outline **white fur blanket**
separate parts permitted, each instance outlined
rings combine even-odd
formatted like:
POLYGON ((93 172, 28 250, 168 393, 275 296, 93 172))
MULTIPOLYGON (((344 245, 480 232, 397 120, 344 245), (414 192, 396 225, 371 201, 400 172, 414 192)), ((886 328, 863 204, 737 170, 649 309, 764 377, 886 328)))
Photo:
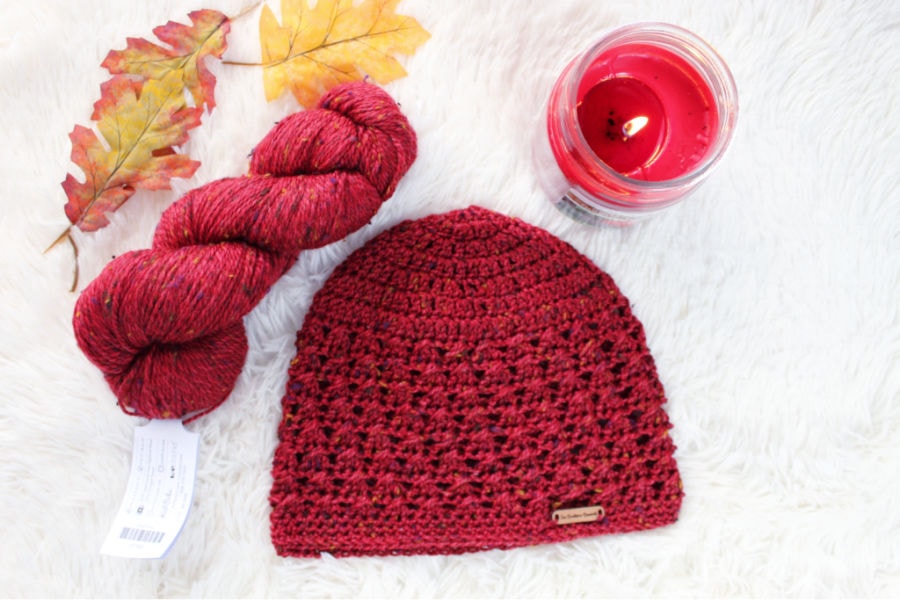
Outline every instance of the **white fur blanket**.
MULTIPOLYGON (((894 1, 578 0, 512 2, 404 0, 399 11, 416 17, 433 37, 405 64, 410 76, 387 86, 419 133, 420 156, 395 195, 365 229, 324 249, 306 253, 246 320, 251 352, 230 400, 188 427, 202 435, 198 480, 190 520, 169 555, 160 561, 113 558, 97 553, 125 490, 135 419, 121 413, 100 374, 78 350, 72 332, 71 253, 65 246, 41 254, 66 224, 60 182, 70 170, 68 133, 77 122, 86 125, 106 72, 98 67, 109 48, 123 48, 126 36, 150 37, 152 28, 205 6, 196 0, 121 2, 117 0, 4 0, 0 14, 0 201, 0 523, 0 596, 559 597, 634 596, 900 596, 900 194, 900 4, 894 1), (643 322, 666 392, 686 495, 679 522, 661 530, 528 548, 446 557, 284 559, 270 546, 267 496, 283 387, 296 333, 316 289, 351 251, 395 223, 475 203, 524 219, 571 243, 614 277, 643 322), (677 23, 707 38, 729 62, 738 83, 742 107, 734 144, 713 177, 691 199, 644 224, 628 229, 591 229, 568 220, 541 197, 531 165, 530 140, 546 94, 561 64, 607 28, 644 19, 677 23)), ((161 211, 181 194, 212 179, 246 173, 247 154, 273 123, 297 108, 291 97, 266 104, 259 70, 215 65, 217 108, 192 135, 188 151, 204 165, 172 192, 138 193, 100 233, 79 236, 82 288, 116 254, 148 245, 161 211)), ((255 13, 235 24, 226 57, 241 61, 259 58, 255 13)), ((204 7, 239 13, 244 0, 217 0, 204 7)))

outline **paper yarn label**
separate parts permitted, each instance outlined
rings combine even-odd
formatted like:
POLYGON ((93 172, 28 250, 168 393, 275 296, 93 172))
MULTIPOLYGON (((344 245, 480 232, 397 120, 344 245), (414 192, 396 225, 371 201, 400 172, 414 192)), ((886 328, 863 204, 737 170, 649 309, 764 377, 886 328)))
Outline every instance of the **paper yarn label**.
POLYGON ((135 429, 131 469, 123 501, 101 548, 103 554, 136 558, 159 558, 165 555, 179 534, 190 510, 194 489, 199 442, 199 434, 187 431, 179 419, 155 420, 135 429))

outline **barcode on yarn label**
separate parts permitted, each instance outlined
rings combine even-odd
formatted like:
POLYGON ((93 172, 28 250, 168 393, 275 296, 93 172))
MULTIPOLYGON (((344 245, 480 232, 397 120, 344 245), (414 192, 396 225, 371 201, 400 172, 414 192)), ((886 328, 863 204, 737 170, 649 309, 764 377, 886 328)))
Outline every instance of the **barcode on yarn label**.
POLYGON ((199 435, 186 430, 179 419, 155 420, 135 429, 131 469, 123 500, 101 548, 103 554, 134 558, 161 558, 166 554, 178 536, 186 520, 193 498, 199 442, 199 435))
POLYGON ((120 539, 154 543, 160 543, 166 534, 163 532, 124 527, 119 535, 120 539))

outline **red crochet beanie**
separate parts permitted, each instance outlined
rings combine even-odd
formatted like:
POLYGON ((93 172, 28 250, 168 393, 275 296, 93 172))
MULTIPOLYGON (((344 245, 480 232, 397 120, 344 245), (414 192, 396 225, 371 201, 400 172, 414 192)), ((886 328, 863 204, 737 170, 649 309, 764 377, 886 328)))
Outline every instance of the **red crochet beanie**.
POLYGON ((332 555, 443 554, 515 547, 652 528, 675 522, 683 496, 662 391, 641 325, 611 278, 570 246, 538 228, 478 207, 403 223, 377 237, 342 263, 316 296, 298 335, 296 357, 291 364, 273 470, 272 539, 279 554, 298 556, 332 555))

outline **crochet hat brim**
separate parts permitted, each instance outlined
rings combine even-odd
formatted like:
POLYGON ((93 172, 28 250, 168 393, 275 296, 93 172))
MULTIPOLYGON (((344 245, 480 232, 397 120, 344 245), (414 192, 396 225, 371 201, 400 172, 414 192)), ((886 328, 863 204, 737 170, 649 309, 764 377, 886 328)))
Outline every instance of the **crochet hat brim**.
POLYGON ((523 546, 659 527, 676 521, 682 495, 663 391, 641 325, 611 278, 573 248, 539 228, 476 207, 401 224, 375 238, 340 265, 315 298, 297 338, 298 353, 291 364, 273 469, 272 540, 279 554, 297 556, 335 555, 446 554, 523 546))

